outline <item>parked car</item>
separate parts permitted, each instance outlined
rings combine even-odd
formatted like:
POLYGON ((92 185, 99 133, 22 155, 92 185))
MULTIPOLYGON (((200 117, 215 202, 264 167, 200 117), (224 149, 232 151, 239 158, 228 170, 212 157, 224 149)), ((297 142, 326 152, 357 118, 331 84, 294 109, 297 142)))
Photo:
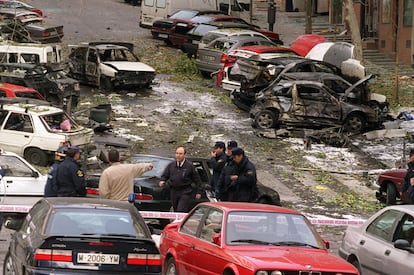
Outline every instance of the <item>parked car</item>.
POLYGON ((250 110, 250 116, 253 120, 253 125, 262 129, 274 128, 281 124, 290 126, 309 127, 313 128, 318 127, 322 128, 327 127, 342 126, 344 130, 353 133, 360 133, 370 128, 379 128, 387 118, 388 108, 381 109, 380 102, 386 102, 385 96, 378 95, 378 101, 376 95, 364 89, 359 89, 373 76, 369 76, 351 86, 341 94, 331 88, 318 80, 282 80, 277 84, 269 86, 257 94, 255 103, 250 110))
POLYGON ((412 263, 414 259, 414 245, 413 241, 414 235, 414 205, 401 205, 399 206, 389 206, 382 209, 372 215, 362 226, 349 226, 344 234, 339 251, 339 255, 346 260, 354 265, 358 269, 360 274, 413 274, 414 270, 412 263))
POLYGON ((215 39, 203 48, 198 49, 196 60, 196 65, 199 70, 203 75, 207 75, 213 72, 219 71, 223 67, 224 63, 228 57, 228 54, 234 50, 240 47, 245 46, 262 45, 267 46, 277 46, 266 38, 250 36, 229 36, 215 39))
POLYGON ((219 202, 215 203, 203 203, 198 205, 181 220, 172 223, 166 226, 161 235, 160 242, 160 250, 163 274, 241 274, 245 275, 274 274, 359 274, 355 267, 336 256, 328 253, 329 243, 321 238, 306 217, 300 213, 290 209, 269 205, 250 203, 219 202))
POLYGON ((39 16, 43 16, 43 11, 30 5, 24 2, 15 0, 3 0, 1 1, 0 2, 0 8, 5 9, 11 9, 20 10, 24 11, 25 10, 37 13, 39 16))
MULTIPOLYGON (((166 166, 175 159, 166 157, 140 154, 135 154, 125 161, 131 163, 153 162, 154 166, 153 170, 145 172, 141 177, 134 180, 135 204, 139 210, 170 211, 172 206, 170 198, 170 191, 167 185, 163 188, 159 187, 160 178, 166 166)), ((205 192, 200 200, 193 199, 193 206, 201 202, 209 201, 214 199, 213 195, 210 190, 210 181, 212 176, 210 166, 209 159, 196 157, 187 157, 194 165, 201 179, 205 192)), ((270 204, 281 205, 280 198, 278 192, 262 184, 258 183, 259 195, 258 202, 270 204)), ((99 192, 98 186, 99 182, 100 172, 89 175, 87 182, 87 192, 89 196, 97 196, 99 192)), ((194 187, 194 196, 196 190, 194 187)))
POLYGON ((2 18, 0 22, 0 30, 3 36, 10 40, 18 42, 33 42, 48 43, 61 42, 64 34, 62 25, 56 26, 50 26, 46 24, 38 13, 29 11, 19 11, 12 9, 0 9, 0 18, 2 18))
POLYGON ((35 89, 40 92, 45 99, 56 106, 61 107, 69 111, 78 104, 80 96, 80 85, 78 81, 67 76, 59 65, 45 64, 17 63, 0 63, 0 81, 28 87, 35 89))
POLYGON ((376 197, 379 201, 388 205, 393 205, 398 202, 409 203, 408 193, 404 192, 401 198, 399 191, 402 185, 408 169, 393 169, 389 170, 383 172, 378 175, 377 180, 377 184, 379 187, 376 193, 376 197))
POLYGON ((169 43, 169 34, 171 33, 175 20, 179 19, 181 23, 186 20, 190 20, 195 17, 200 15, 219 14, 226 14, 221 11, 215 10, 204 10, 184 9, 180 9, 173 13, 170 17, 162 19, 157 20, 152 23, 151 31, 152 37, 162 39, 168 43, 169 43))
POLYGON ((266 30, 262 29, 258 26, 251 24, 240 18, 235 16, 221 15, 211 15, 207 16, 205 15, 192 18, 190 22, 181 22, 177 19, 173 26, 172 31, 169 36, 169 39, 172 45, 181 46, 187 43, 191 43, 187 34, 187 33, 194 34, 198 35, 198 31, 190 31, 195 27, 200 24, 208 24, 215 23, 211 25, 219 26, 223 22, 235 24, 234 27, 248 28, 248 29, 256 31, 263 34, 276 44, 284 44, 279 38, 279 34, 266 30))
POLYGON ((155 77, 155 69, 146 64, 140 62, 138 57, 133 53, 133 43, 113 42, 91 42, 80 44, 72 47, 69 57, 69 62, 68 75, 78 80, 82 83, 96 86, 105 91, 110 91, 114 89, 127 88, 146 88, 150 87, 155 77))
POLYGON ((93 139, 93 130, 79 126, 69 114, 58 108, 51 106, 43 101, 35 103, 31 102, 26 103, 26 99, 5 99, 0 99, 2 103, 0 106, 0 145, 4 150, 14 152, 23 157, 31 163, 38 165, 45 166, 52 161, 54 154, 58 147, 65 144, 70 145, 83 146, 91 143, 93 139), (71 126, 69 130, 62 130, 59 125, 68 119, 71 126))
POLYGON ((0 44, 0 63, 5 63, 57 63, 55 64, 62 62, 62 47, 57 44, 49 44, 27 43, 17 43, 8 41, 0 44))
POLYGON ((160 257, 159 251, 146 224, 135 207, 127 202, 122 202, 111 200, 100 200, 84 198, 49 198, 38 201, 24 217, 12 217, 6 218, 5 227, 14 230, 4 261, 3 274, 103 274, 159 274, 161 270, 160 257))
MULTIPOLYGON (((0 147, 0 165, 3 175, 0 179, 0 204, 9 205, 21 205, 23 202, 28 205, 32 205, 43 197, 45 184, 47 180, 47 176, 42 174, 38 169, 33 166, 25 159, 15 153, 4 150, 0 147)), ((4 216, 13 215, 17 213, 10 213, 6 211, 1 211, 4 216)))
POLYGON ((22 86, 15 85, 7 83, 0 83, 0 98, 6 97, 9 98, 28 98, 41 100, 45 100, 45 99, 37 90, 30 88, 22 86))

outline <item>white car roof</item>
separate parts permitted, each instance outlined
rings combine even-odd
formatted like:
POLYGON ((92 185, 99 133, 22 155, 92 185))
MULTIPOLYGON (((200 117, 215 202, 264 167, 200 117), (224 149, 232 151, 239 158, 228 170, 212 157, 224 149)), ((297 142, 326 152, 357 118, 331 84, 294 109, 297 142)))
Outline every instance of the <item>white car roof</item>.
POLYGON ((33 104, 29 103, 25 104, 20 103, 16 103, 14 104, 4 104, 1 108, 0 106, 0 110, 4 110, 18 112, 23 112, 31 114, 44 115, 59 113, 63 112, 63 110, 59 108, 45 104, 46 105, 37 104, 33 104))

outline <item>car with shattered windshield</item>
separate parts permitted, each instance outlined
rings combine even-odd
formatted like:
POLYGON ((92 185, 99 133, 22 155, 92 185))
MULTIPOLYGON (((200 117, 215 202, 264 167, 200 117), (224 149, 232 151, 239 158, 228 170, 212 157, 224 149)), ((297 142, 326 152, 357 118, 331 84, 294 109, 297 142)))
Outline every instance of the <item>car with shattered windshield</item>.
POLYGON ((386 101, 385 96, 375 94, 360 88, 373 76, 369 76, 339 92, 332 89, 335 85, 329 86, 318 80, 282 80, 278 83, 263 90, 256 95, 256 101, 250 110, 250 116, 253 121, 253 126, 263 129, 275 128, 281 125, 310 128, 321 128, 342 126, 346 132, 355 133, 360 133, 368 129, 381 127, 383 122, 388 119, 388 108, 381 108, 380 102, 386 101))
POLYGON ((152 85, 155 77, 155 69, 144 63, 140 62, 139 58, 133 53, 133 44, 124 42, 90 42, 88 43, 82 43, 78 45, 70 45, 71 51, 69 55, 68 74, 69 76, 79 80, 81 83, 96 86, 105 91, 110 91, 123 88, 129 89, 148 88, 152 85))
POLYGON ((53 106, 44 101, 35 101, 28 99, 15 99, 2 98, 0 108, 0 147, 7 151, 16 153, 24 158, 33 164, 44 166, 48 165, 53 159, 55 151, 62 145, 84 146, 93 142, 93 130, 79 125, 75 121, 70 115, 61 109, 53 106))
POLYGON ((33 88, 40 92, 45 99, 56 106, 61 107, 69 111, 72 107, 76 107, 79 101, 80 93, 80 85, 78 81, 67 76, 59 65, 45 64, 17 63, 0 63, 0 81, 10 83, 17 85, 33 88))

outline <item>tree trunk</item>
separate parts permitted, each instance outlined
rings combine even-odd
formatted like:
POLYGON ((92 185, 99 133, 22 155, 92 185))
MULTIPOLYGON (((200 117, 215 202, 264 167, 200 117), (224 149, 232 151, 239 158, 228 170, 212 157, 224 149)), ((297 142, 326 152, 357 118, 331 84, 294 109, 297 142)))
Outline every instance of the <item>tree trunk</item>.
POLYGON ((355 46, 354 51, 354 58, 358 60, 363 64, 362 45, 362 41, 360 33, 360 31, 353 4, 355 2, 352 0, 344 0, 345 13, 345 17, 344 20, 349 29, 349 30, 351 34, 351 39, 354 46, 355 46))

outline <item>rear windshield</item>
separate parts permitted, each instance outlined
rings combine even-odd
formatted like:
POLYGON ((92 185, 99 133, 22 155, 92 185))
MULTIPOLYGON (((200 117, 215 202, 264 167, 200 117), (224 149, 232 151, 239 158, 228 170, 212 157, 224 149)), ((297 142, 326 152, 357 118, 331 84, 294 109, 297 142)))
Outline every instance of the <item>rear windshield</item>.
POLYGON ((140 223, 136 217, 132 217, 128 211, 101 209, 98 208, 85 210, 85 209, 72 209, 61 209, 53 215, 51 216, 46 229, 46 234, 55 235, 67 234, 80 235, 125 235, 133 237, 144 238, 150 237, 148 231, 144 228, 145 224, 140 223))
POLYGON ((225 34, 213 33, 208 33, 202 37, 201 42, 201 43, 208 44, 215 39, 220 38, 218 37, 223 37, 224 35, 225 34))
POLYGON ((59 112, 52 114, 48 115, 44 115, 40 117, 42 121, 50 132, 66 132, 75 131, 81 129, 81 126, 80 126, 67 114, 63 112, 59 112))

